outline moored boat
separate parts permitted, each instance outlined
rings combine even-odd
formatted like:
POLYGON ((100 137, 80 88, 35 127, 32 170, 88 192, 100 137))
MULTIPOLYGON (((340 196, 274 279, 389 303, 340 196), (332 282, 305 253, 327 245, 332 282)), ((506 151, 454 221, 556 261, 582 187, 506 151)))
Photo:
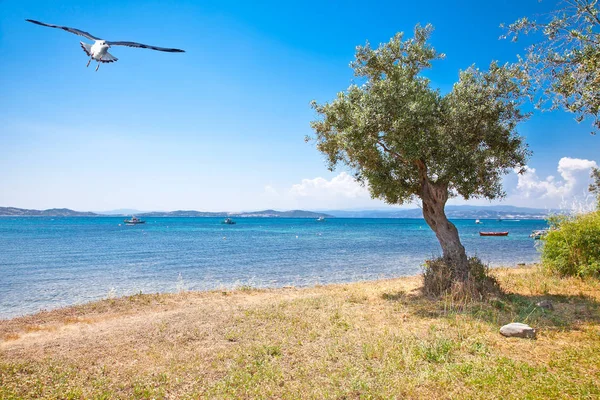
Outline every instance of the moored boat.
POLYGON ((132 216, 132 218, 128 220, 129 219, 125 219, 124 222, 127 225, 131 225, 144 224, 146 221, 140 219, 134 216, 132 216))
POLYGON ((235 224, 237 223, 230 218, 226 218, 226 219, 222 221, 222 224, 235 224))
POLYGON ((321 222, 325 221, 325 217, 321 216, 320 215, 317 219, 317 221, 321 222))
POLYGON ((479 234, 481 236, 508 236, 509 232, 508 231, 498 232, 484 232, 480 231, 479 234))

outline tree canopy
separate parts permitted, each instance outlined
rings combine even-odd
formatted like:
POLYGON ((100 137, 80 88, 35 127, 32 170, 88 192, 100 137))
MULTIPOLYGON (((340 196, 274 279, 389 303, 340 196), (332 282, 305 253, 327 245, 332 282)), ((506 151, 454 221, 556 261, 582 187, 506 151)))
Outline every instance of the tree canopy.
POLYGON ((579 123, 588 117, 593 119, 593 135, 600 130, 600 0, 563 0, 561 8, 537 20, 524 17, 509 25, 505 36, 517 41, 522 34, 541 34, 540 40, 526 49, 526 55, 519 60, 519 65, 528 78, 529 95, 538 108, 551 110, 561 108, 576 114, 576 119, 579 123))
POLYGON ((351 168, 357 180, 367 184, 372 196, 393 204, 401 204, 417 197, 422 200, 424 216, 430 227, 435 231, 446 257, 464 266, 466 258, 455 227, 445 217, 444 206, 449 197, 459 195, 466 199, 482 197, 492 199, 504 196, 501 184, 502 175, 515 168, 522 170, 529 154, 526 144, 516 131, 517 124, 528 116, 520 111, 522 88, 518 79, 519 71, 509 66, 492 63, 486 72, 473 67, 461 72, 451 92, 443 95, 439 90, 430 87, 430 81, 420 73, 431 66, 432 62, 444 58, 428 42, 433 29, 431 25, 415 27, 413 38, 404 40, 404 33, 398 33, 388 42, 374 49, 368 44, 357 47, 355 58, 351 65, 361 84, 353 84, 333 101, 323 104, 311 103, 320 118, 310 123, 314 131, 317 149, 326 155, 331 169, 341 164, 351 168))
POLYGON ((447 186, 450 191, 467 199, 475 197, 497 198, 504 195, 501 185, 501 175, 516 167, 523 168, 529 153, 523 139, 516 132, 516 124, 528 117, 519 110, 522 92, 518 82, 513 79, 515 70, 492 62, 489 71, 483 72, 473 67, 459 73, 459 80, 448 94, 442 95, 439 90, 431 88, 429 80, 418 74, 433 61, 444 57, 427 43, 433 28, 428 26, 415 28, 414 38, 403 41, 403 33, 399 33, 377 49, 372 49, 368 43, 357 48, 356 58, 351 64, 356 76, 365 80, 362 85, 352 85, 344 92, 340 92, 334 101, 320 105, 313 101, 312 106, 322 118, 311 123, 316 135, 317 148, 327 156, 330 169, 341 163, 353 168, 356 179, 368 183, 372 195, 393 204, 401 204, 421 194, 422 178, 447 186))

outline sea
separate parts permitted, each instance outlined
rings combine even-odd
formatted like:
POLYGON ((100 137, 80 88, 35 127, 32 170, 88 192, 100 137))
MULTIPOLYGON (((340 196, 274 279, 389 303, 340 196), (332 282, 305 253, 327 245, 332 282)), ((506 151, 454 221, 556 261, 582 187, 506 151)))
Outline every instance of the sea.
MULTIPOLYGON (((422 271, 424 260, 441 255, 441 250, 435 236, 423 219, 383 219, 331 218, 325 220, 281 218, 237 218, 235 226, 223 224, 221 218, 148 218, 145 224, 130 226, 123 224, 123 217, 0 217, 0 319, 4 319, 111 297, 140 293, 173 292, 188 290, 215 290, 249 286, 259 288, 290 286, 307 286, 388 278, 417 274, 422 271)), ((459 230, 462 241, 469 255, 476 255, 491 266, 512 266, 539 261, 538 242, 528 236, 534 230, 546 228, 545 220, 482 220, 482 225, 466 219, 453 221, 459 230), (510 231, 507 237, 480 237, 479 231, 510 231)))

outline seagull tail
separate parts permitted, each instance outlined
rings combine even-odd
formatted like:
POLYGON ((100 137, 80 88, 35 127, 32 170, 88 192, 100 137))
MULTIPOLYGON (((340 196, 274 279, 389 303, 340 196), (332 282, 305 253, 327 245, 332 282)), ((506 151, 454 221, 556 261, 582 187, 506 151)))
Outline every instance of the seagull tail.
POLYGON ((115 57, 111 54, 107 52, 100 60, 98 60, 99 62, 108 63, 114 62, 118 61, 118 58, 115 57))
POLYGON ((82 42, 80 42, 80 44, 84 52, 89 56, 91 56, 91 49, 92 45, 82 42))

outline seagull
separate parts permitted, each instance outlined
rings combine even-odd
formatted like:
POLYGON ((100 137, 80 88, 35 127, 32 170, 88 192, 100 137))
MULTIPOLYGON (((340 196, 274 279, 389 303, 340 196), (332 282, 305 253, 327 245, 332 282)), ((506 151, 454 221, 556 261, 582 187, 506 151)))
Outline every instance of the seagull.
POLYGON ((186 51, 179 49, 157 47, 134 42, 122 41, 109 41, 101 39, 81 30, 74 28, 49 24, 29 19, 25 21, 44 26, 61 29, 66 31, 86 38, 95 41, 93 45, 82 42, 79 42, 83 50, 90 58, 86 66, 88 68, 92 59, 96 60, 98 64, 95 70, 97 72, 101 62, 102 63, 108 63, 115 62, 119 60, 107 51, 112 46, 124 46, 140 48, 145 48, 159 51, 177 53, 186 51))

